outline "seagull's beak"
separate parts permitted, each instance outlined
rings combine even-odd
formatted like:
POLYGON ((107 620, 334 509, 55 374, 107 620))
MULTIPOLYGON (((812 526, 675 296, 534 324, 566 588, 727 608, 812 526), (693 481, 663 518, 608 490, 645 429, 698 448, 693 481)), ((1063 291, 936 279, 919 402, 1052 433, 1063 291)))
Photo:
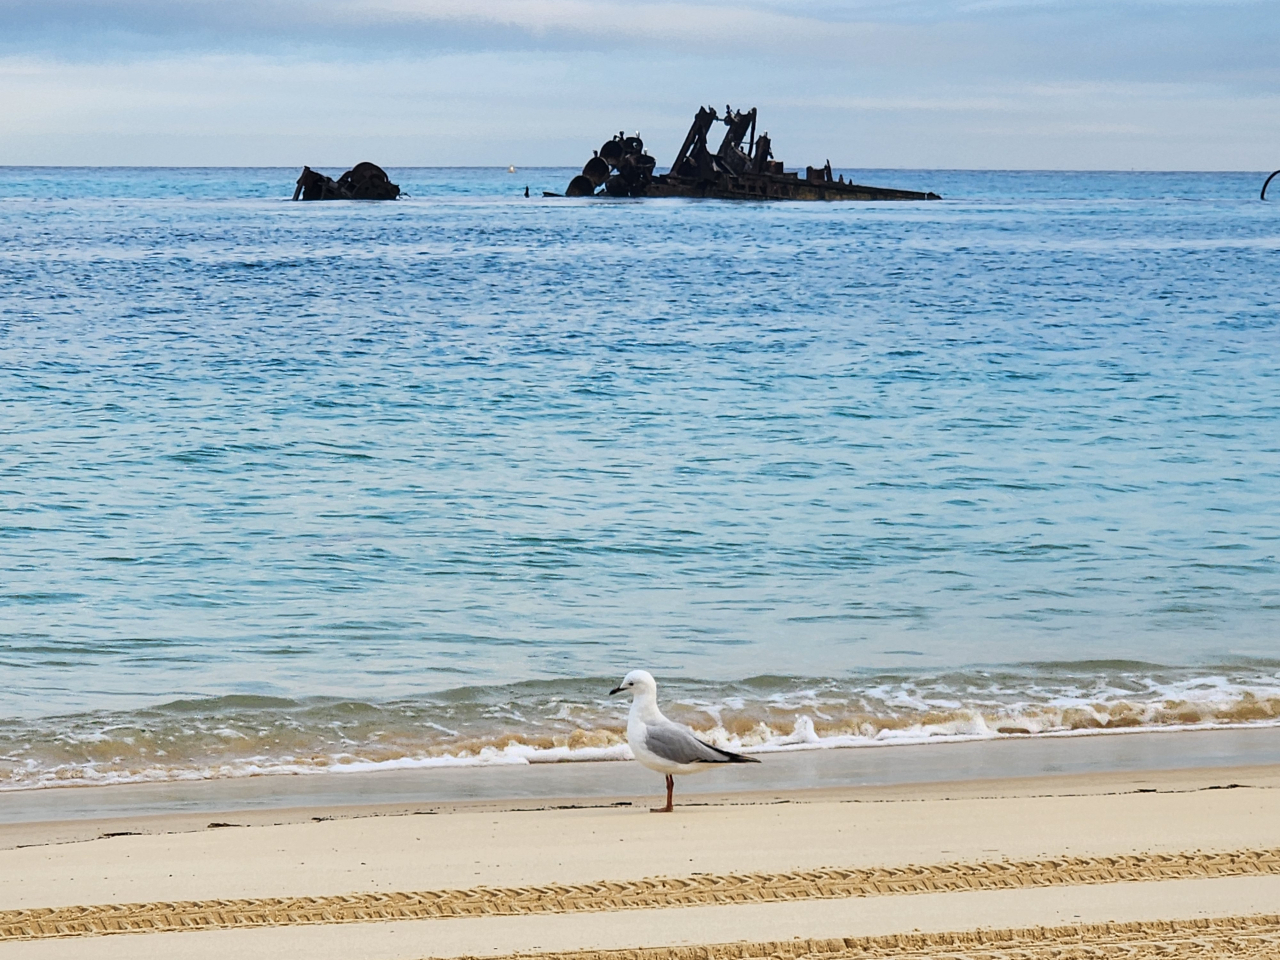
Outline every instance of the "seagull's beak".
POLYGON ((620 692, 624 689, 621 685, 611 690, 609 694, 611 696, 620 692))

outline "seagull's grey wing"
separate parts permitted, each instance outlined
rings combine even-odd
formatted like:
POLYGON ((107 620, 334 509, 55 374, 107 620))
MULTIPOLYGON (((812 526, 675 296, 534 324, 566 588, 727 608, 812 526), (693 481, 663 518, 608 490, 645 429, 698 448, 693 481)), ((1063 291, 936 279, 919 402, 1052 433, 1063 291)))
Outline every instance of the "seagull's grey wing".
POLYGON ((729 762, 728 756, 698 739, 688 728, 672 723, 660 725, 646 726, 645 746, 654 754, 672 763, 683 764, 699 762, 716 763, 729 762))

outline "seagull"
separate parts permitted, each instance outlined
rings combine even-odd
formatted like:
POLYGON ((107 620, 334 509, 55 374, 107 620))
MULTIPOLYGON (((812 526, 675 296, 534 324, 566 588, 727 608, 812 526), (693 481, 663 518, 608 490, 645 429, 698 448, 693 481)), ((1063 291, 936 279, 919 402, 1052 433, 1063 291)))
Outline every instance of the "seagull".
POLYGON ((666 807, 650 808, 653 813, 669 813, 673 811, 674 774, 686 774, 700 772, 720 763, 760 763, 757 759, 714 747, 700 740, 689 727, 669 720, 660 711, 657 704, 656 682, 651 674, 643 670, 633 670, 610 692, 610 696, 626 690, 633 690, 633 698, 627 725, 627 741, 635 757, 641 764, 666 775, 666 807))

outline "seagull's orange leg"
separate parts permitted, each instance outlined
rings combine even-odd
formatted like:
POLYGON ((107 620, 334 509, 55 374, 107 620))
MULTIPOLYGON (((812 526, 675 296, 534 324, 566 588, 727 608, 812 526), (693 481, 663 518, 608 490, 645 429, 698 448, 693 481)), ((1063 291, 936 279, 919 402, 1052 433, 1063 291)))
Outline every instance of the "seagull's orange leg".
POLYGON ((659 808, 651 808, 651 812, 656 813, 668 813, 673 812, 673 798, 674 778, 669 773, 666 777, 666 787, 667 791, 665 807, 659 808))

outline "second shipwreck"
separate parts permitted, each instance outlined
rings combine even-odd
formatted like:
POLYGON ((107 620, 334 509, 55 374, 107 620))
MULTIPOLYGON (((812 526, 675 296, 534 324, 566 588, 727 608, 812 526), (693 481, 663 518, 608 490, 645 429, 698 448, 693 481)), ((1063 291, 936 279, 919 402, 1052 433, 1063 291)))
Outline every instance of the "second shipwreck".
POLYGON ((638 136, 628 137, 621 133, 607 141, 569 184, 565 195, 571 197, 599 196, 622 197, 681 197, 731 199, 913 201, 941 199, 939 194, 860 185, 833 175, 829 161, 822 167, 808 167, 803 178, 796 172, 785 172, 782 161, 774 160, 768 133, 756 134, 757 110, 735 111, 728 106, 722 118, 713 107, 700 108, 667 174, 655 174, 656 163, 638 136), (715 153, 710 152, 707 138, 715 122, 724 122, 729 128, 715 153))

